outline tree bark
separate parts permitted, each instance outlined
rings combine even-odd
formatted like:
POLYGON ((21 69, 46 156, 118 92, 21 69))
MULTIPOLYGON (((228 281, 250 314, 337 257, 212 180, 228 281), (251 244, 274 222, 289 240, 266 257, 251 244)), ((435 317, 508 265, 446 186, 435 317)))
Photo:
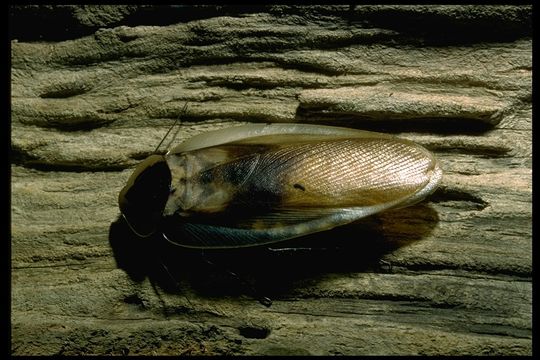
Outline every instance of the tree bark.
POLYGON ((102 6, 20 6, 11 8, 11 53, 11 351, 12 355, 93 354, 371 355, 375 354, 478 355, 532 355, 532 43, 531 6, 102 6), (298 122, 337 125, 396 134, 424 145, 438 156, 445 174, 440 188, 420 205, 379 214, 351 225, 279 245, 297 250, 251 249, 201 252, 178 249, 159 238, 135 239, 120 219, 116 197, 139 161, 150 155, 176 118, 180 122, 175 144, 200 132, 252 122, 298 122), (268 308, 255 300, 267 295, 274 303, 268 308))

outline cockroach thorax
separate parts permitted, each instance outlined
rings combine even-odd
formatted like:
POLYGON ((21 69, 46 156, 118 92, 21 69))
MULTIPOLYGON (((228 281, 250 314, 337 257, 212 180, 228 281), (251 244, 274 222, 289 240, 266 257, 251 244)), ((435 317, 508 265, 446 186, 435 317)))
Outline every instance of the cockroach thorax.
POLYGON ((164 156, 158 155, 151 155, 138 165, 136 169, 129 179, 126 185, 119 194, 119 204, 122 214, 134 232, 141 237, 149 236, 155 232, 162 215, 169 194, 171 181, 171 174, 164 156))

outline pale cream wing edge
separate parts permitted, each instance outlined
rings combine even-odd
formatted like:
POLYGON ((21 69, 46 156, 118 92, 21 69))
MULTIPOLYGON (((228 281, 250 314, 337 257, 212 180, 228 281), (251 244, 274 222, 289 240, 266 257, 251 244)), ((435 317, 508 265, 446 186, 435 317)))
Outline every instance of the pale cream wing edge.
POLYGON ((170 150, 167 154, 172 154, 190 151, 231 142, 260 136, 293 134, 302 135, 311 135, 349 137, 376 138, 395 138, 394 136, 387 134, 347 128, 321 125, 303 124, 247 124, 203 133, 186 140, 182 143, 170 150))

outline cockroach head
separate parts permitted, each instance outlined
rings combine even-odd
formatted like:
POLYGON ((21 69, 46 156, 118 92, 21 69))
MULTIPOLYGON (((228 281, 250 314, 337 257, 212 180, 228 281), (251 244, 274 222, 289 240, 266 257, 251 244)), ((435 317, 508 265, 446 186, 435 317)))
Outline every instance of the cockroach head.
POLYGON ((156 231, 169 195, 171 180, 171 173, 164 156, 158 155, 151 155, 138 165, 119 195, 119 206, 123 216, 133 231, 140 237, 147 237, 151 235, 156 231))

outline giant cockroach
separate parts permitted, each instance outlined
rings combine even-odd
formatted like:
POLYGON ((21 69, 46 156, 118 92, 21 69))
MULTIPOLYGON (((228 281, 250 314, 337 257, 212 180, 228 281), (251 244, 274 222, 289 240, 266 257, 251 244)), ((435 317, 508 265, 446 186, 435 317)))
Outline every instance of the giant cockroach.
POLYGON ((413 205, 434 191, 441 180, 442 171, 435 157, 427 150, 414 142, 385 134, 338 127, 300 124, 251 124, 203 133, 187 140, 163 155, 151 155, 138 166, 119 195, 119 205, 123 216, 133 231, 140 237, 147 237, 159 231, 168 241, 184 247, 207 249, 248 247, 276 242, 330 229, 385 210, 413 205))

